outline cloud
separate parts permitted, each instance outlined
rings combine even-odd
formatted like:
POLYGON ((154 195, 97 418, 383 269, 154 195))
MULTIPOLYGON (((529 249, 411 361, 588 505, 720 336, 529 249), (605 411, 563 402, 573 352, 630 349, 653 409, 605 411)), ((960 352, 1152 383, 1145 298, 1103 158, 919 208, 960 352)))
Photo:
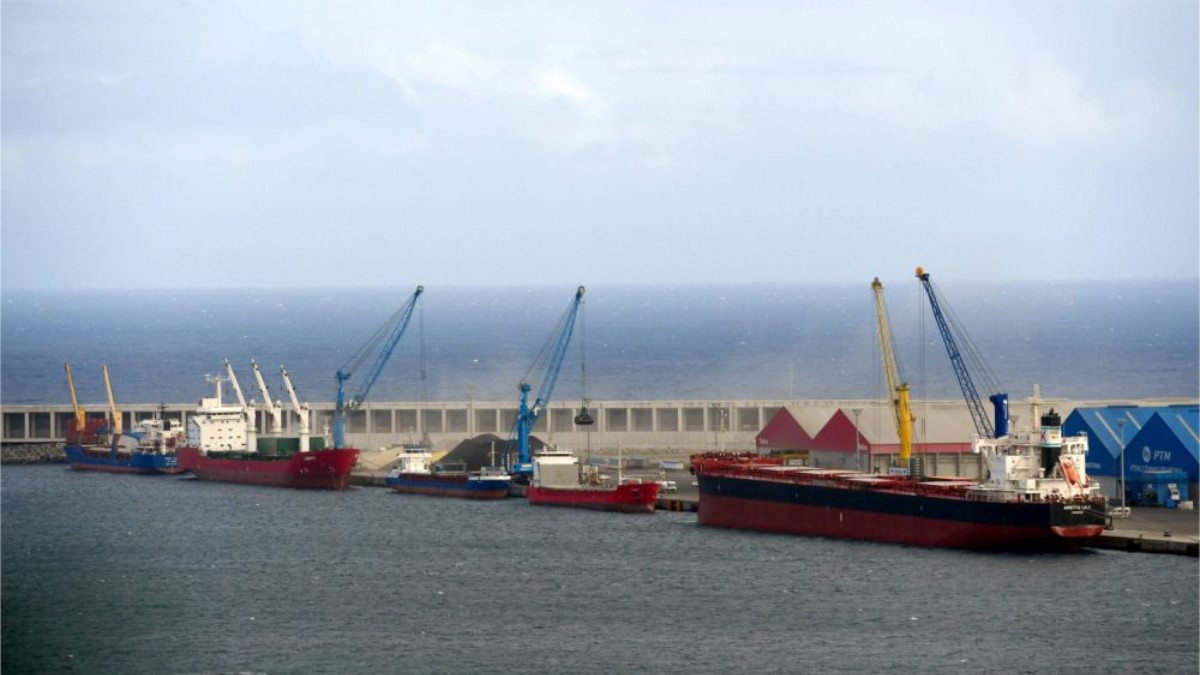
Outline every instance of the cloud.
POLYGON ((1074 142, 1102 142, 1109 139, 1126 125, 1114 112, 1112 104, 1091 91, 1082 75, 1062 65, 1053 56, 1043 55, 1029 60, 1019 71, 1005 74, 1003 82, 997 83, 997 101, 995 122, 999 128, 1017 140, 1054 144, 1063 140, 1074 142))

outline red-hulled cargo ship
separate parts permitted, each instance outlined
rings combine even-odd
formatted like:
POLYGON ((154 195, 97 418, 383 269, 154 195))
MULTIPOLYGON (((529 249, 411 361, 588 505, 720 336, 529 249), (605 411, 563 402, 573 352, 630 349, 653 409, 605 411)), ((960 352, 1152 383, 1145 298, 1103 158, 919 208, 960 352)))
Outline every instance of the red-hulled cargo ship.
POLYGON ((179 466, 203 480, 296 488, 346 489, 350 474, 359 454, 359 449, 323 449, 268 456, 259 453, 217 452, 202 453, 198 448, 182 448, 177 453, 179 466))
POLYGON ((1052 411, 1051 426, 1044 417, 1041 441, 1000 439, 976 440, 976 450, 988 458, 991 477, 983 482, 959 479, 924 479, 902 475, 880 475, 788 465, 781 459, 754 455, 706 454, 692 456, 699 487, 699 522, 704 525, 791 534, 980 550, 1027 551, 1075 551, 1102 533, 1106 522, 1106 502, 1085 472, 1086 436, 1063 439, 1052 411))
POLYGON ((228 360, 229 378, 213 377, 208 380, 215 385, 215 397, 203 398, 188 422, 186 446, 177 451, 178 465, 202 480, 295 488, 342 489, 347 487, 351 470, 357 461, 360 451, 352 448, 325 448, 323 438, 310 438, 308 431, 308 408, 297 401, 285 370, 284 377, 300 420, 300 435, 295 437, 275 435, 257 438, 254 407, 246 405, 228 360), (240 401, 237 405, 223 403, 221 386, 225 381, 231 381, 240 401))
POLYGON ((660 485, 656 483, 631 482, 608 486, 594 472, 581 476, 577 460, 570 452, 547 449, 534 458, 534 476, 526 492, 529 503, 537 505, 559 506, 631 513, 654 513, 660 485))
POLYGON ((660 485, 652 483, 628 483, 612 487, 592 486, 581 486, 573 488, 557 487, 548 487, 531 484, 527 489, 527 497, 530 503, 537 505, 559 506, 631 513, 654 513, 660 485))

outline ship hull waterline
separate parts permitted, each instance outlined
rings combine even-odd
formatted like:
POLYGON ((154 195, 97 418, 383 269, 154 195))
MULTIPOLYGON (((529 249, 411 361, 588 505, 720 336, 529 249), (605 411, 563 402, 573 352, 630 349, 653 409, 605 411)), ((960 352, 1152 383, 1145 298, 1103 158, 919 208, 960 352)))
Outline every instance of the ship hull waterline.
POLYGON ((991 551, 1077 551, 1104 532, 1103 516, 1089 509, 1053 503, 984 502, 909 494, 833 488, 701 475, 698 481, 700 485, 699 523, 708 526, 795 535, 850 539, 895 544, 991 551))
POLYGON ((614 512, 635 513, 654 513, 659 485, 650 483, 648 484, 628 484, 609 489, 599 488, 561 488, 529 485, 526 495, 530 505, 555 506, 614 512))
POLYGON ((350 472, 358 459, 359 449, 327 449, 295 453, 287 457, 223 457, 218 453, 203 454, 195 448, 183 448, 178 451, 179 465, 201 480, 219 482, 281 487, 340 490, 348 488, 350 472))
POLYGON ((506 479, 500 480, 471 480, 465 476, 438 476, 426 474, 401 474, 397 476, 388 476, 385 480, 385 484, 397 493, 482 500, 507 499, 510 481, 506 479))
POLYGON ((172 454, 113 454, 107 449, 87 450, 79 445, 64 445, 64 453, 67 457, 70 467, 75 470, 127 474, 152 475, 167 475, 183 473, 184 469, 178 465, 176 456, 172 454))

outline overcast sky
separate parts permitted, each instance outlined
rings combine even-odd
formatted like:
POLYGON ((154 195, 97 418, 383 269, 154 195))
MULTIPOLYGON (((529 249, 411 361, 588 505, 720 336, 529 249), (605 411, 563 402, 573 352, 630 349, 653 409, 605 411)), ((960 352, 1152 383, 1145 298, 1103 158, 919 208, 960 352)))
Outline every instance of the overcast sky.
POLYGON ((187 2, 3 1, 2 278, 3 288, 478 285, 868 281, 873 277, 900 278, 922 263, 944 280, 1194 278, 1198 277, 1198 2, 1165 2, 575 2, 187 2))

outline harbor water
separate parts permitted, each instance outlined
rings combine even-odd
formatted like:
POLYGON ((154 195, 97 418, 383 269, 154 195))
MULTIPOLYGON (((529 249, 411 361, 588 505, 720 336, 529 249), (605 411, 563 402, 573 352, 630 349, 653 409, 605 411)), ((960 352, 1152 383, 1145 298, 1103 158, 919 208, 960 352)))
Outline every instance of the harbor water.
POLYGON ((1067 555, 987 554, 718 530, 697 526, 695 514, 662 512, 640 516, 532 507, 520 499, 486 502, 401 495, 377 488, 314 492, 201 482, 190 478, 105 475, 71 471, 61 465, 7 466, 2 470, 3 673, 199 673, 757 672, 1093 673, 1098 672, 1195 673, 1199 664, 1197 559, 1106 551, 1067 555))

